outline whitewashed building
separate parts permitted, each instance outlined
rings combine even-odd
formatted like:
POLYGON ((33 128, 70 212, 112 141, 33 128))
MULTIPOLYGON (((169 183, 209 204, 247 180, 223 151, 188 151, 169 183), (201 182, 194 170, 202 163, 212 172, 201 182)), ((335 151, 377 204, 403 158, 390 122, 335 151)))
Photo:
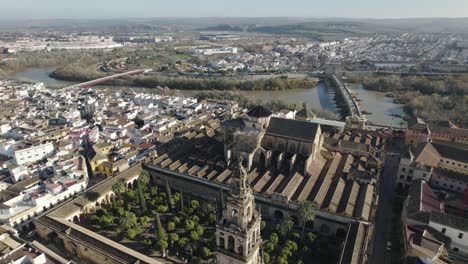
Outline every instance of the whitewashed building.
POLYGON ((46 142, 48 143, 38 144, 39 145, 26 146, 23 148, 18 149, 14 151, 14 156, 15 160, 18 165, 21 165, 34 162, 39 161, 48 156, 52 154, 55 150, 55 148, 52 142, 46 142))

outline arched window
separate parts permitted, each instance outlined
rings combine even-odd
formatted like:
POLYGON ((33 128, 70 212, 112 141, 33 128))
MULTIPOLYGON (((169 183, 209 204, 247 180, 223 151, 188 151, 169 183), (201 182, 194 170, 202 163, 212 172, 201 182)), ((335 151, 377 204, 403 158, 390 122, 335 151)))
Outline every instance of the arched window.
POLYGON ((302 153, 305 157, 307 154, 307 148, 308 147, 304 146, 302 148, 302 152, 301 155, 302 153))
POLYGON ((228 248, 226 248, 230 251, 234 252, 234 249, 235 241, 234 237, 230 236, 229 235, 228 242, 228 248))
POLYGON ((241 245, 238 246, 238 252, 237 250, 238 254, 243 255, 244 255, 243 250, 243 246, 241 245))
POLYGON ((73 222, 77 223, 81 222, 79 220, 79 218, 76 214, 73 218, 73 222))
POLYGON ((220 237, 219 240, 219 247, 224 249, 225 247, 225 241, 224 237, 220 237))
POLYGON ((282 211, 278 210, 277 210, 274 212, 275 218, 278 222, 279 221, 283 219, 284 217, 284 215, 282 211))
POLYGON ((297 152, 295 151, 296 149, 296 147, 294 143, 291 143, 289 146, 289 152, 293 153, 297 152))

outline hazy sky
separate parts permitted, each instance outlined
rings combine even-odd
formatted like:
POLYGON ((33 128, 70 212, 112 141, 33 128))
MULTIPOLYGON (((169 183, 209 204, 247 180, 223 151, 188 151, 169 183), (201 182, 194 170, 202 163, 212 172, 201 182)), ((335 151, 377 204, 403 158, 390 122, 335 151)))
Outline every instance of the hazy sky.
POLYGON ((210 17, 214 16, 223 17, 257 17, 274 16, 307 17, 387 18, 430 17, 468 17, 468 0, 319 0, 216 0, 0 0, 0 19, 85 18, 127 18, 150 17, 210 17))

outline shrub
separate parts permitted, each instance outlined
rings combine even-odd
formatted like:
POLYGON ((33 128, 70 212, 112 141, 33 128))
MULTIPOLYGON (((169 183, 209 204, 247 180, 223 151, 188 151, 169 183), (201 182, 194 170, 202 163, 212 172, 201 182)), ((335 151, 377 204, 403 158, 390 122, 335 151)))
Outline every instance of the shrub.
POLYGON ((201 256, 205 259, 209 258, 211 255, 212 254, 209 248, 205 247, 204 246, 201 250, 201 256))
POLYGON ((270 236, 270 241, 275 244, 278 244, 279 239, 277 234, 276 233, 272 233, 270 236))
POLYGON ((176 226, 174 222, 168 222, 167 226, 167 230, 169 231, 173 231, 174 230, 176 226))
POLYGON ((128 229, 126 233, 126 237, 129 239, 134 239, 137 234, 136 230, 134 229, 128 229))
POLYGON ((267 252, 263 252, 263 259, 265 264, 269 264, 270 262, 270 256, 267 252))

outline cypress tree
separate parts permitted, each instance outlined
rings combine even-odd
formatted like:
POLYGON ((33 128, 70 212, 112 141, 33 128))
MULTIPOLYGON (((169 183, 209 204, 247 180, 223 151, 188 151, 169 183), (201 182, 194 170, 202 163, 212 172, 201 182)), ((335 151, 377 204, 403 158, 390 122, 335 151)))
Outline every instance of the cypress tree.
POLYGON ((137 189, 138 195, 141 211, 143 213, 147 211, 147 207, 146 202, 142 189, 141 183, 138 180, 137 185, 137 189))
POLYGON ((117 205, 116 202, 117 204, 115 197, 115 195, 112 195, 111 198, 111 206, 114 211, 117 209, 117 205))
POLYGON ((172 197, 170 188, 169 183, 167 177, 165 179, 165 185, 166 193, 167 203, 170 210, 172 210, 172 205, 171 201, 172 199, 171 200, 172 197))
POLYGON ((184 202, 182 189, 181 188, 179 192, 180 194, 180 210, 184 210, 184 202))
POLYGON ((162 226, 160 218, 159 213, 156 213, 156 233, 157 231, 156 235, 158 240, 166 240, 166 231, 162 226))
POLYGON ((129 209, 128 199, 123 199, 124 204, 123 202, 124 208, 127 212, 129 209))

